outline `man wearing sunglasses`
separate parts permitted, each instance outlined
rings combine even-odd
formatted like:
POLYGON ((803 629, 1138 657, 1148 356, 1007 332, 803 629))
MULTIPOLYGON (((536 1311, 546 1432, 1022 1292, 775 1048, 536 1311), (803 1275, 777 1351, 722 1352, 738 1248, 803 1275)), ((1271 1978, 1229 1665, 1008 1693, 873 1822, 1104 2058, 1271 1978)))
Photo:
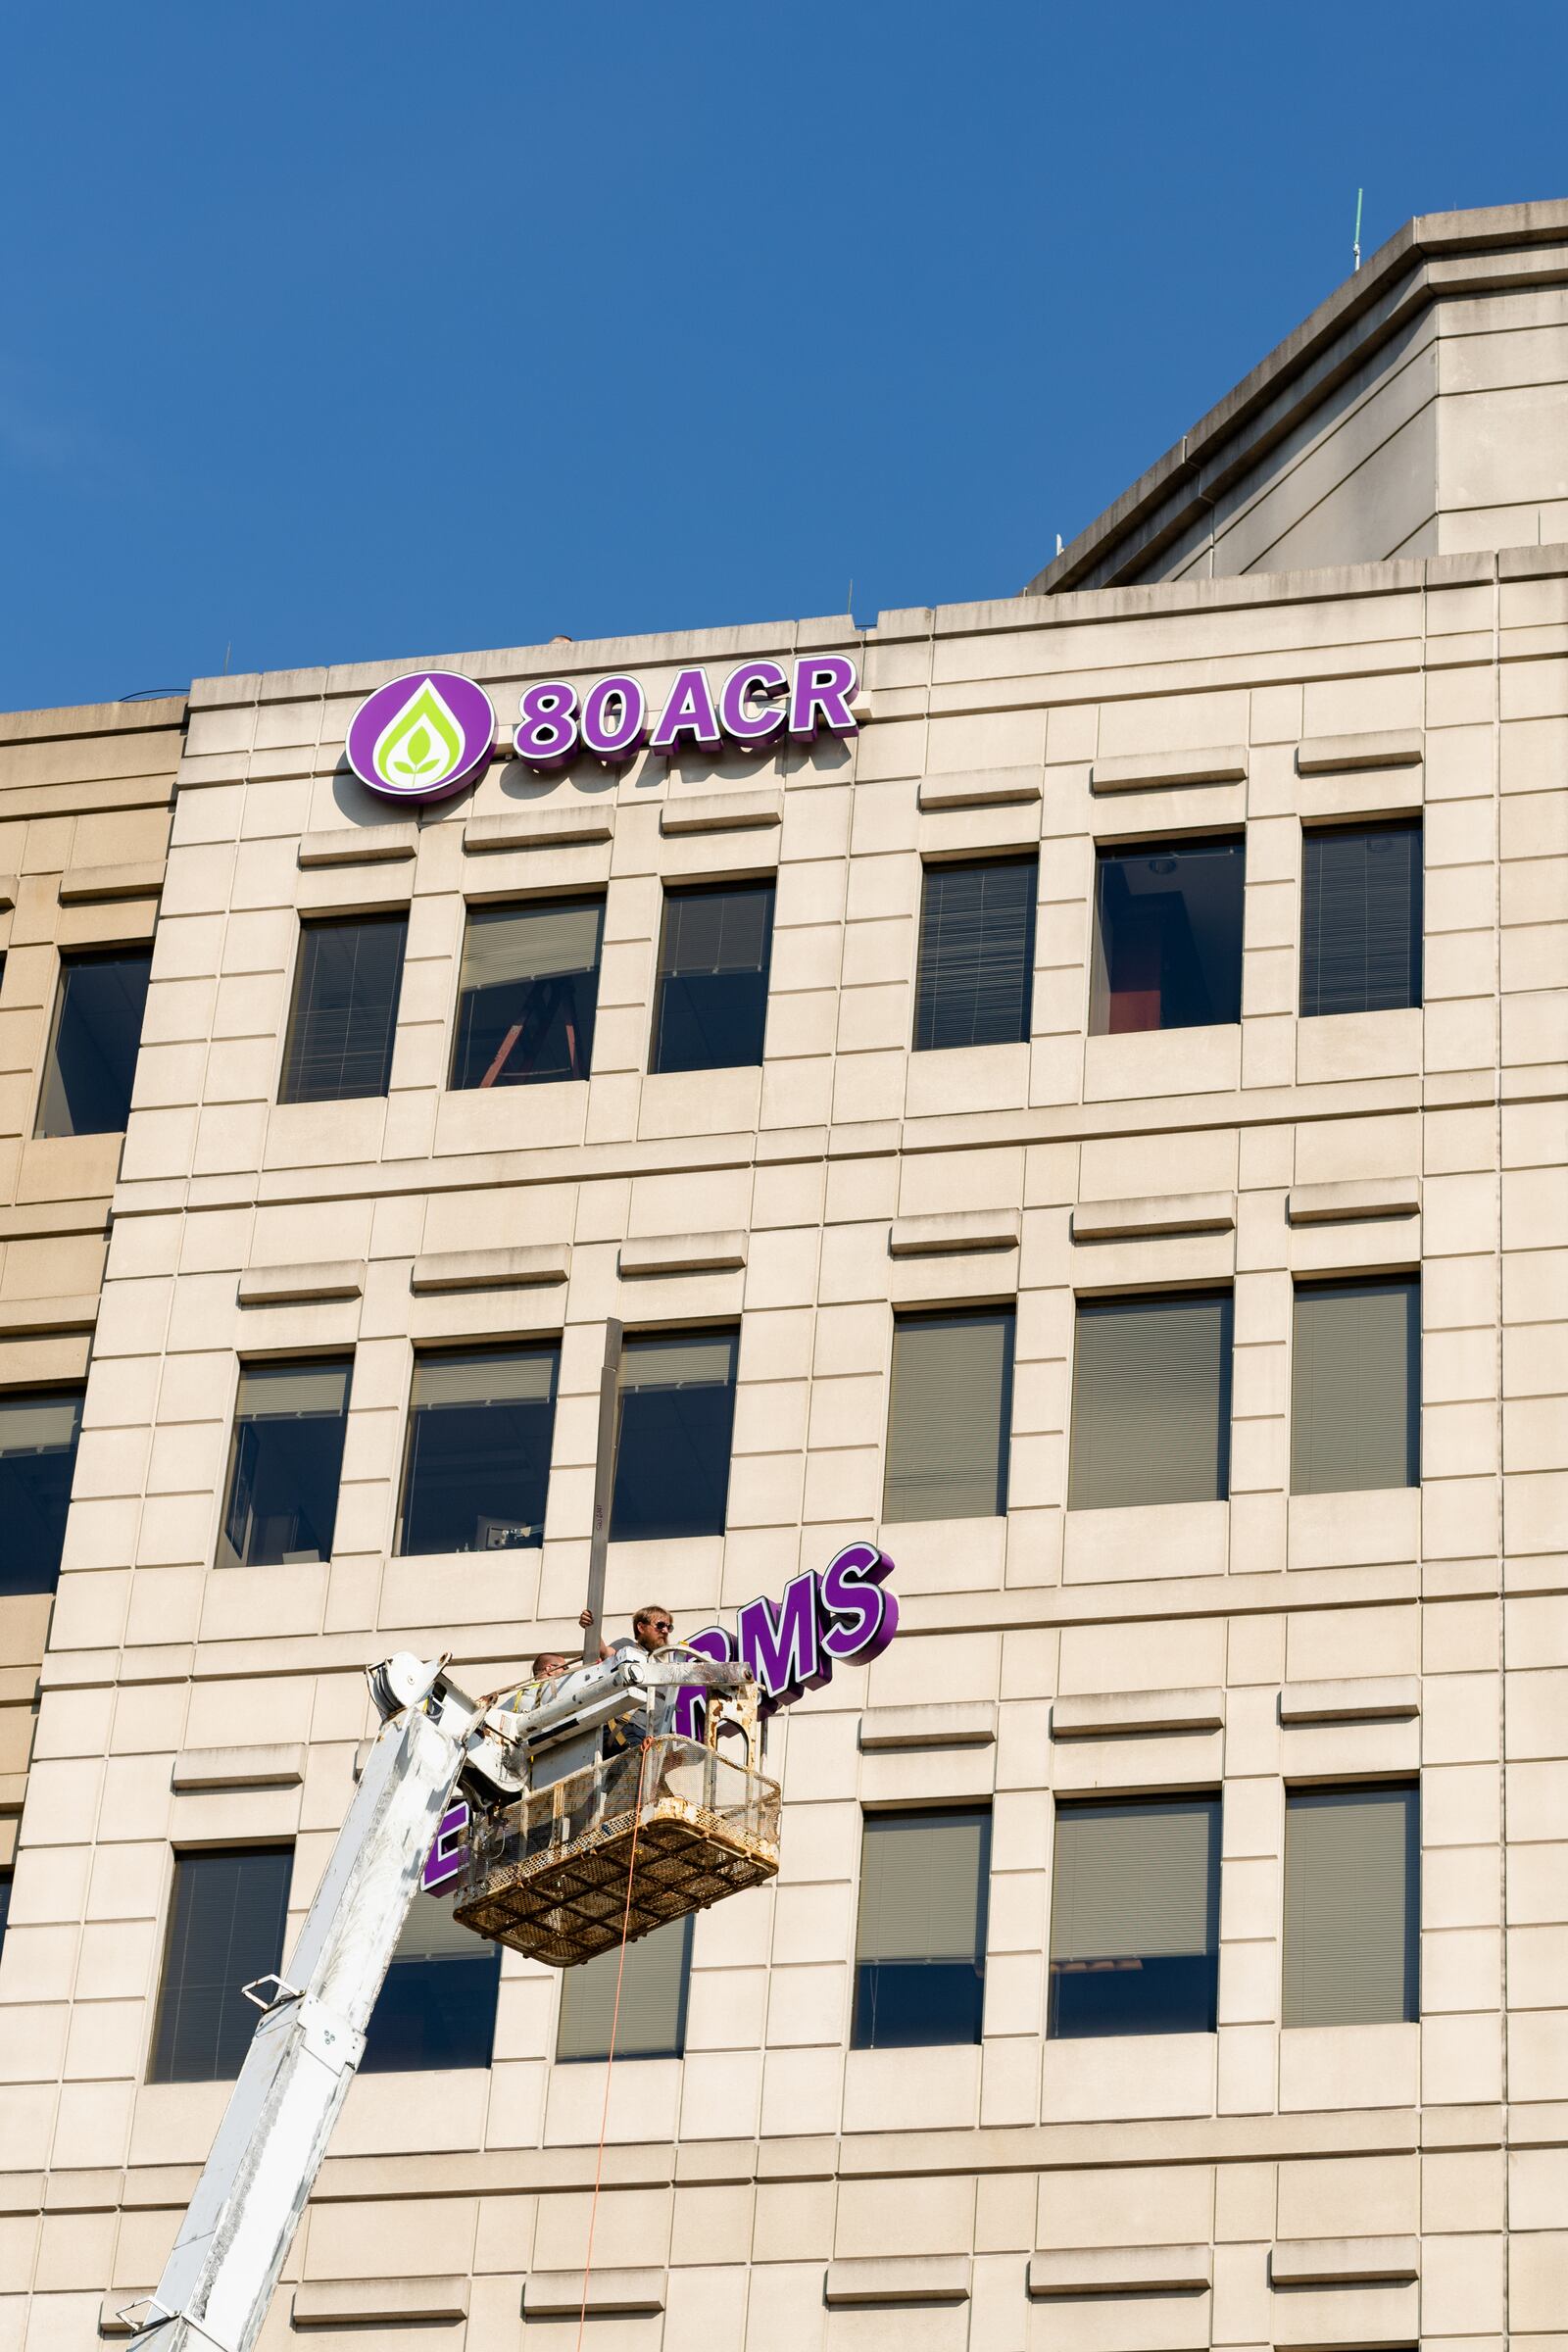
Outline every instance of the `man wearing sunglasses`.
MULTIPOLYGON (((671 1612, 664 1604, 649 1603, 638 1609, 633 1617, 631 1637, 622 1636, 611 1643, 601 1642, 597 1657, 602 1661, 620 1651, 638 1648, 653 1655, 669 1643, 673 1629, 671 1612)), ((586 1635, 594 1625, 593 1613, 585 1608, 578 1621, 586 1635)))

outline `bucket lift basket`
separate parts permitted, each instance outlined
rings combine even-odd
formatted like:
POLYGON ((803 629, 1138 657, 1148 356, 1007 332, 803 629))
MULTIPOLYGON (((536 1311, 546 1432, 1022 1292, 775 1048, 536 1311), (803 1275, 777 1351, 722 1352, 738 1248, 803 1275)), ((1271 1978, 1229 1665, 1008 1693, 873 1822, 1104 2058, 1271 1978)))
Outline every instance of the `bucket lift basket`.
POLYGON ((558 1967, 576 1965, 628 1940, 777 1875, 781 1793, 776 1784, 707 1743, 665 1733, 600 1758, 554 1783, 476 1817, 470 1830, 468 1861, 453 1906, 455 1921, 493 1940, 558 1967))

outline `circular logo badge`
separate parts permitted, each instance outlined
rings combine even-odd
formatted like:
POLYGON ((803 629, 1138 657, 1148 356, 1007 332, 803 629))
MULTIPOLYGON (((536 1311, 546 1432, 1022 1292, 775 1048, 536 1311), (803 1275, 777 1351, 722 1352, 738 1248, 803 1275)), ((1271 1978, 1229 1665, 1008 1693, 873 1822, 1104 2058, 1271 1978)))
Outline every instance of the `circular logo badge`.
POLYGON ((351 770, 377 796, 418 804, 444 798, 478 780, 491 760, 496 723, 494 710, 484 689, 460 674, 441 670, 416 670, 387 682, 365 698, 349 726, 346 749, 351 770))

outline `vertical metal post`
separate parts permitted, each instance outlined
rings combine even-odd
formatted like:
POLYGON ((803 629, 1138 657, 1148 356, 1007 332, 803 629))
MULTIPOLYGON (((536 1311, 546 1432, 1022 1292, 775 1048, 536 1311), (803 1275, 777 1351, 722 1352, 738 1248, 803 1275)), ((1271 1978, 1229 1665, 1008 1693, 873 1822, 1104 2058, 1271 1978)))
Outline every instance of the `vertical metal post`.
POLYGON ((604 1597, 617 1439, 620 1368, 624 1332, 620 1319, 612 1317, 607 1320, 605 1353, 601 1376, 593 1515, 586 1606, 594 1621, 585 1634, 584 1656, 591 1660, 603 1636, 604 1597))

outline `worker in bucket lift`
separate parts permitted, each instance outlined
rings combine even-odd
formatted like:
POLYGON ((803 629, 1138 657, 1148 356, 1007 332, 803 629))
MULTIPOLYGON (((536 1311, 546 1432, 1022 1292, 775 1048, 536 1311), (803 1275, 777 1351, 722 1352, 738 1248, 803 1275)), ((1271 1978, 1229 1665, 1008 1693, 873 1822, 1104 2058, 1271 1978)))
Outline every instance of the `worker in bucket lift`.
MULTIPOLYGON (((618 1654, 640 1651, 653 1656, 669 1644, 673 1631, 672 1615, 664 1604, 651 1603, 640 1607, 633 1616, 631 1636, 620 1636, 612 1642, 601 1642, 598 1652, 599 1662, 609 1661, 618 1654)), ((605 1725, 603 1740, 605 1755, 616 1754, 635 1744, 627 1718, 605 1725)), ((649 1718, 648 1729, 651 1734, 667 1729, 677 1695, 673 1690, 663 1693, 649 1718)), ((589 1638, 595 1621, 592 1610, 584 1608, 577 1622, 589 1638)), ((584 1656, 588 1655, 588 1644, 585 1641, 584 1656)))
POLYGON ((532 1659, 529 1677, 503 1694, 496 1703, 509 1712, 517 1713, 533 1710, 543 1705, 554 1695, 555 1686, 564 1679, 568 1670, 567 1660, 564 1653, 545 1649, 532 1659))

